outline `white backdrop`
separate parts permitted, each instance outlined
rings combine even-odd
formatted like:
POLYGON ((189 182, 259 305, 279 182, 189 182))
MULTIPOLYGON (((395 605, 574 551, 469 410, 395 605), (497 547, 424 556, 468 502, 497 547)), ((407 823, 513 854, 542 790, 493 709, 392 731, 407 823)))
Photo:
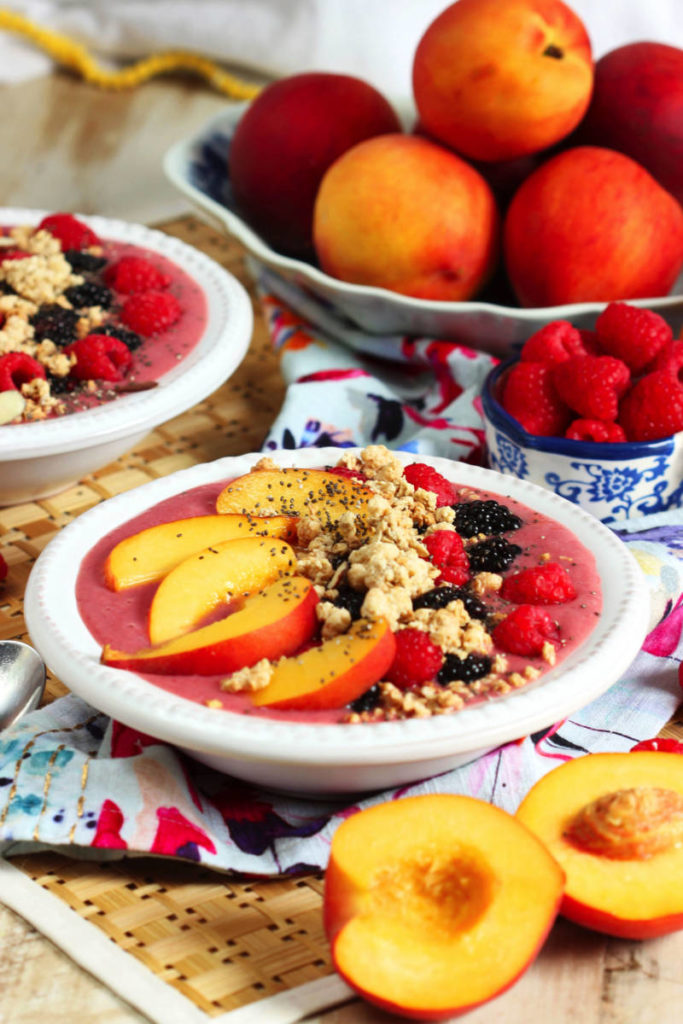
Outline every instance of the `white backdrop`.
MULTIPOLYGON (((367 79, 400 104, 409 99, 412 56, 423 30, 448 4, 447 0, 15 0, 5 4, 45 25, 73 35, 102 55, 126 57, 143 56, 160 49, 181 47, 274 75, 314 69, 348 72, 367 79)), ((683 47, 683 0, 570 0, 570 5, 586 24, 596 57, 625 42, 648 39, 683 47)), ((34 49, 7 33, 0 33, 0 81, 14 81, 45 73, 50 63, 34 49)))

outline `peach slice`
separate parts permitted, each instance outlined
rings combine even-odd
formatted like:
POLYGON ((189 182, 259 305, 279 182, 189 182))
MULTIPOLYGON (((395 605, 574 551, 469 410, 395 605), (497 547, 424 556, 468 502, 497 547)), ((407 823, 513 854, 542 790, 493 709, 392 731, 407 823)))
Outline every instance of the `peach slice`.
POLYGON ((612 936, 634 939, 654 937, 683 927, 683 755, 658 751, 643 751, 626 753, 603 753, 580 756, 551 771, 535 784, 520 805, 517 815, 545 844, 565 871, 568 880, 560 913, 572 921, 612 936))
POLYGON ((344 512, 351 512, 358 516, 362 516, 372 492, 365 486, 347 477, 321 470, 284 468, 277 470, 256 470, 232 481, 218 496, 216 508, 219 513, 250 513, 256 516, 287 515, 292 516, 315 515, 328 525, 336 521, 344 512))
POLYGON ((206 548, 186 559, 169 572, 160 583, 151 602, 148 621, 150 643, 157 645, 191 630, 215 608, 238 597, 261 590, 263 586, 296 571, 296 557, 293 550, 285 541, 275 538, 244 537, 206 548))
POLYGON ((276 659, 293 653, 314 634, 317 624, 315 609, 318 599, 312 583, 303 577, 294 576, 281 579, 244 600, 242 607, 226 618, 151 648, 131 653, 122 652, 105 645, 100 659, 105 665, 155 674, 199 674, 232 673, 243 667, 253 665, 262 658, 276 659))
POLYGON ((392 663, 396 646, 394 636, 386 620, 371 622, 361 619, 353 623, 348 633, 331 638, 295 657, 280 660, 275 667, 268 686, 252 695, 254 704, 282 709, 325 709, 342 707, 359 696, 382 677, 392 663))
POLYGON ((469 797, 443 794, 403 798, 371 807, 346 820, 334 834, 324 890, 324 923, 336 969, 350 986, 371 1002, 395 1014, 427 1020, 440 1020, 469 1010, 507 990, 534 959, 554 921, 562 897, 563 873, 541 842, 511 815, 482 801, 469 797))
POLYGON ((105 582, 109 588, 116 591, 160 579, 184 559, 208 546, 246 536, 271 536, 292 539, 296 536, 296 524, 291 517, 275 516, 267 520, 247 515, 208 515, 187 518, 149 527, 119 542, 108 555, 105 565, 105 582))

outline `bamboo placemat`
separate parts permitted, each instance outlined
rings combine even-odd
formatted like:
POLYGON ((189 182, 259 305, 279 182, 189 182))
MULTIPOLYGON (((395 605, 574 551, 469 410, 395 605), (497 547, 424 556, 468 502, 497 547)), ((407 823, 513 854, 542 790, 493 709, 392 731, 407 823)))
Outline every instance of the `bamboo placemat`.
MULTIPOLYGON (((150 969, 156 976, 178 990, 211 1017, 332 973, 332 968, 322 928, 322 877, 318 875, 253 882, 225 877, 200 868, 148 858, 106 864, 70 859, 51 852, 12 859, 14 865, 150 969)), ((130 452, 74 486, 48 499, 0 509, 0 545, 11 570, 0 596, 0 639, 28 639, 23 616, 23 593, 32 564, 45 546, 62 527, 100 501, 190 465, 259 449, 285 394, 279 368, 260 314, 256 309, 254 337, 245 361, 228 382, 205 401, 155 430, 130 452)), ((191 216, 161 225, 161 229, 208 253, 249 287, 238 246, 191 216)), ((60 681, 49 674, 46 693, 48 701, 68 692, 60 681)))

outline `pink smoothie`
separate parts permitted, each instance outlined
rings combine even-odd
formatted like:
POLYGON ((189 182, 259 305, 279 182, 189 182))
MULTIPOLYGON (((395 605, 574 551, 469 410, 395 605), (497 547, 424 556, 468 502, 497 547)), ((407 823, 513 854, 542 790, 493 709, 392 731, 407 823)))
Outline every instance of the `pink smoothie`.
MULTIPOLYGON (((107 643, 117 649, 131 652, 150 646, 146 625, 148 610, 157 584, 153 583, 114 593, 104 583, 104 564, 111 549, 124 538, 151 526, 190 516, 214 514, 216 497, 229 480, 202 486, 162 502, 103 537, 83 560, 77 582, 77 600, 82 619, 99 644, 107 643)), ((514 562, 510 572, 538 564, 540 556, 547 552, 567 570, 578 595, 574 600, 548 609, 560 626, 562 642, 557 651, 557 663, 569 655, 589 635, 597 621, 602 606, 601 587, 593 556, 566 527, 510 498, 482 492, 479 496, 501 501, 524 521, 522 527, 507 535, 510 541, 522 547, 523 551, 514 562)), ((224 710, 274 719, 325 722, 340 721, 347 709, 311 712, 255 709, 248 696, 221 692, 219 684, 224 675, 209 676, 140 674, 141 678, 164 690, 202 704, 211 699, 221 699, 224 710)), ((509 671, 519 670, 530 664, 544 671, 550 667, 539 659, 508 655, 509 671)), ((505 607, 504 602, 486 597, 493 610, 505 607)))

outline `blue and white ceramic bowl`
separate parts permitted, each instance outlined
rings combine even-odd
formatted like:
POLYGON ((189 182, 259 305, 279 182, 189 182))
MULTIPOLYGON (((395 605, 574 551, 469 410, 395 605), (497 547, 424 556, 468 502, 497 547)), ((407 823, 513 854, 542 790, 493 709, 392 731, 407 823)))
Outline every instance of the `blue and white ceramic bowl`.
POLYGON ((683 431, 661 440, 645 442, 607 443, 577 441, 559 437, 544 437, 530 434, 503 409, 496 396, 503 376, 516 360, 510 360, 497 366, 489 375, 485 383, 482 398, 488 459, 491 468, 540 485, 579 505, 606 524, 613 524, 645 515, 683 507, 683 431))

